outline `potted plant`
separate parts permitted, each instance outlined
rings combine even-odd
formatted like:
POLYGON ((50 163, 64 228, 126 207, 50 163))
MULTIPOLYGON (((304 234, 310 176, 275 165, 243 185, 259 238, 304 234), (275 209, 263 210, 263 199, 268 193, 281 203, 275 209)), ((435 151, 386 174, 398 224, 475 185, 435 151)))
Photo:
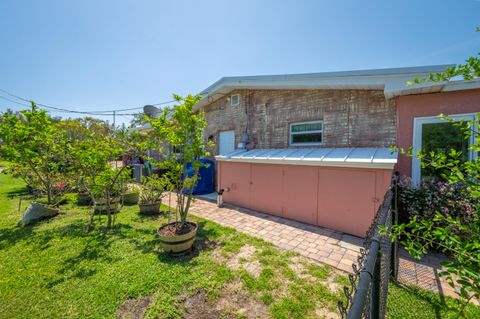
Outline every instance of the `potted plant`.
POLYGON ((86 206, 91 205, 91 197, 87 189, 83 186, 84 184, 81 178, 77 181, 77 192, 78 190, 77 197, 77 205, 82 206, 86 206))
POLYGON ((166 252, 180 253, 190 250, 194 242, 198 227, 196 223, 187 219, 192 199, 192 191, 197 181, 199 169, 203 164, 198 159, 209 155, 207 149, 210 143, 202 139, 202 133, 206 125, 203 112, 194 113, 193 107, 200 98, 199 94, 195 96, 190 95, 184 98, 174 94, 175 100, 179 103, 171 108, 164 109, 160 117, 148 120, 152 126, 150 141, 157 141, 156 149, 162 152, 164 160, 154 166, 166 169, 166 177, 174 186, 177 202, 175 213, 176 221, 162 226, 157 230, 161 246, 166 252), (185 167, 188 163, 192 165, 193 173, 190 177, 185 177, 185 167))
POLYGON ((116 196, 118 197, 111 197, 109 200, 105 198, 101 198, 96 200, 94 207, 95 211, 101 213, 106 213, 108 214, 109 209, 111 213, 116 213, 120 212, 121 208, 120 201, 120 197, 116 196))
POLYGON ((161 203, 164 191, 164 187, 163 180, 153 177, 147 177, 146 180, 142 186, 140 193, 139 208, 141 214, 150 215, 159 214, 160 212, 161 203))
POLYGON ((1 139, 0 156, 12 163, 9 168, 13 175, 22 178, 37 196, 45 196, 45 200, 40 202, 33 202, 27 209, 20 223, 26 224, 38 219, 55 216, 59 213, 58 207, 63 200, 63 195, 70 190, 72 174, 68 156, 70 147, 64 137, 63 132, 44 110, 39 110, 33 102, 30 110, 23 110, 17 113, 7 112, 0 116, 0 133, 1 139))
POLYGON ((123 194, 123 203, 129 205, 131 205, 138 204, 139 200, 140 191, 140 187, 139 185, 132 183, 128 183, 125 191, 123 194))

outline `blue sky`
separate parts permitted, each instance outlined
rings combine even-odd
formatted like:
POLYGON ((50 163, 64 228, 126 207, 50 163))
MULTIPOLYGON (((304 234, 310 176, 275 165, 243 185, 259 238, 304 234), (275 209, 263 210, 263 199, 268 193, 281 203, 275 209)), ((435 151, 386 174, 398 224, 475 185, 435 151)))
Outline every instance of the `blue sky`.
MULTIPOLYGON (((75 110, 92 111, 134 107, 171 100, 171 93, 187 94, 199 92, 223 76, 269 74, 302 73, 454 63, 459 63, 480 50, 480 35, 474 28, 480 25, 480 0, 390 1, 381 0, 281 1, 277 0, 237 1, 158 1, 84 0, 80 1, 50 0, 0 0, 0 88, 23 97, 43 103, 75 110)), ((9 107, 21 109, 19 105, 0 99, 0 112, 9 107)), ((129 121, 129 116, 116 117, 118 122, 129 121)), ((66 116, 60 112, 51 114, 66 116)))

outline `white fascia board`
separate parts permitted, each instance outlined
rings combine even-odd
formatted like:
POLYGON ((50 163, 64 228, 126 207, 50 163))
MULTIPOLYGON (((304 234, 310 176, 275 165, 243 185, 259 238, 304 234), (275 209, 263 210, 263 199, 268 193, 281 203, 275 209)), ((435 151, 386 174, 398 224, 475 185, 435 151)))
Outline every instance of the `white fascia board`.
MULTIPOLYGON (((355 89, 378 90, 384 90, 386 80, 385 77, 375 76, 354 76, 356 77, 314 78, 290 79, 267 79, 235 80, 227 79, 217 87, 212 88, 212 90, 204 93, 203 98, 193 107, 197 110, 215 101, 234 89, 247 89, 264 90, 273 89, 277 90, 300 89, 355 89)), ((404 82, 408 79, 403 77, 395 82, 404 82)))
POLYGON ((227 77, 222 78, 200 93, 204 97, 194 106, 194 110, 198 110, 207 105, 217 100, 231 91, 235 89, 358 89, 383 90, 387 99, 401 94, 406 90, 412 89, 407 85, 407 81, 413 81, 414 78, 427 78, 430 72, 444 72, 446 68, 453 65, 437 65, 431 66, 400 68, 334 72, 281 75, 251 76, 227 77))
POLYGON ((331 72, 295 74, 271 75, 246 76, 224 77, 214 83, 200 93, 203 95, 211 94, 223 86, 228 86, 228 82, 235 86, 241 83, 252 83, 265 82, 304 81, 309 82, 315 79, 325 79, 328 81, 335 78, 354 78, 377 77, 382 78, 392 76, 409 77, 413 77, 417 76, 421 77, 427 75, 431 72, 444 72, 446 68, 454 65, 435 65, 431 66, 410 67, 400 68, 378 69, 331 72))
POLYGON ((385 94, 387 98, 404 95, 410 95, 423 94, 443 92, 448 92, 477 89, 480 89, 480 79, 475 79, 473 80, 466 80, 443 82, 431 82, 416 84, 405 86, 392 86, 388 88, 385 88, 385 94))
POLYGON ((460 81, 451 81, 446 83, 443 89, 444 92, 455 91, 463 90, 480 89, 480 78, 477 79, 460 81))

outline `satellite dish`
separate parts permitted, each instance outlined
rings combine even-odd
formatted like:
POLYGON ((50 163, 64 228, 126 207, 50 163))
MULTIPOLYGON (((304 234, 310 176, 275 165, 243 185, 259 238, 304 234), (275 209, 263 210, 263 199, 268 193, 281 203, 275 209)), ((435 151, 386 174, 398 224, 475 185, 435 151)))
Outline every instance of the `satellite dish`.
POLYGON ((161 114, 162 111, 158 108, 152 105, 145 105, 143 109, 146 116, 152 119, 154 119, 158 118, 161 114))

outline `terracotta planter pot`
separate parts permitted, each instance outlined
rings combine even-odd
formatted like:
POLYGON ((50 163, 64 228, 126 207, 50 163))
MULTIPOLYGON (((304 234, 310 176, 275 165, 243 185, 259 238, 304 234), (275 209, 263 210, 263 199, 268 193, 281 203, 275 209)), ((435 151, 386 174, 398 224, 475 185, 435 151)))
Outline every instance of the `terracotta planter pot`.
POLYGON ((137 204, 139 201, 139 193, 137 192, 133 192, 131 193, 127 193, 123 195, 123 200, 124 204, 131 205, 137 204))
POLYGON ((87 193, 78 193, 77 196, 77 204, 81 206, 91 205, 91 198, 89 194, 87 193))
MULTIPOLYGON (((119 212, 120 210, 120 197, 115 197, 110 200, 110 209, 111 213, 119 212)), ((96 204, 95 207, 95 211, 105 213, 107 212, 107 207, 108 207, 106 203, 108 201, 105 199, 99 199, 96 204)))
POLYGON ((140 214, 147 215, 156 215, 160 214, 160 210, 161 202, 157 202, 159 203, 152 203, 138 204, 140 210, 140 214))
POLYGON ((191 222, 187 223, 193 226, 191 231, 185 234, 180 235, 176 236, 167 236, 161 235, 161 230, 165 227, 175 224, 176 222, 164 225, 159 229, 157 233, 159 237, 160 241, 160 246, 164 251, 169 252, 176 254, 183 253, 190 250, 195 240, 198 228, 198 224, 191 222))

